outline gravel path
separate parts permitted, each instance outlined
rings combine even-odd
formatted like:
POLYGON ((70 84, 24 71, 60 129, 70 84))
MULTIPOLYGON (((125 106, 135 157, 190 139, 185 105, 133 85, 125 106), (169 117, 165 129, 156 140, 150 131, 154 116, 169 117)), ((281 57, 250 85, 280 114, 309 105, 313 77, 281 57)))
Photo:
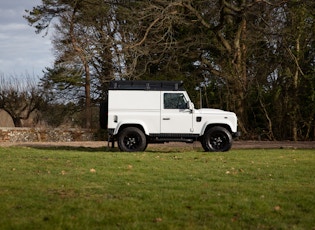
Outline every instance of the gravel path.
MULTIPOLYGON (((278 149, 282 148, 287 149, 315 149, 315 141, 298 142, 286 141, 234 141, 232 149, 278 149)), ((33 147, 77 147, 96 148, 107 147, 107 142, 101 141, 97 141, 81 142, 77 141, 75 142, 14 142, 0 142, 0 147, 20 146, 33 147)), ((198 142, 191 144, 172 142, 173 143, 158 144, 154 144, 148 145, 148 149, 153 148, 165 148, 169 149, 173 147, 174 148, 179 148, 192 149, 201 147, 200 143, 198 142)))

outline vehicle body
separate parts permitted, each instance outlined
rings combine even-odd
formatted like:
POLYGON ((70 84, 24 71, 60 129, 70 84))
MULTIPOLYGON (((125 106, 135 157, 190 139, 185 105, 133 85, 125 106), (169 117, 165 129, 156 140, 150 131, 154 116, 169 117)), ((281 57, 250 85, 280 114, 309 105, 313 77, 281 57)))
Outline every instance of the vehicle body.
POLYGON ((235 113, 216 109, 195 109, 187 93, 182 86, 184 82, 176 81, 111 81, 108 93, 108 102, 103 105, 103 111, 108 113, 108 117, 101 116, 106 122, 109 136, 111 141, 117 141, 121 151, 144 151, 148 143, 181 142, 191 143, 195 141, 200 141, 205 151, 227 151, 231 148, 233 137, 239 136, 239 132, 237 132, 237 118, 235 113))

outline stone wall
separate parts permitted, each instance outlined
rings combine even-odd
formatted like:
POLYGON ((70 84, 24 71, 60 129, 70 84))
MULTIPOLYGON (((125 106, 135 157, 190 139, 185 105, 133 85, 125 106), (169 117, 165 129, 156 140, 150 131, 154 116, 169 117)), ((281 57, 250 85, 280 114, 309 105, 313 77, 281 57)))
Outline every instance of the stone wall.
POLYGON ((0 142, 60 142, 83 141, 93 141, 97 139, 95 130, 79 129, 62 129, 28 128, 18 128, 0 127, 0 142))

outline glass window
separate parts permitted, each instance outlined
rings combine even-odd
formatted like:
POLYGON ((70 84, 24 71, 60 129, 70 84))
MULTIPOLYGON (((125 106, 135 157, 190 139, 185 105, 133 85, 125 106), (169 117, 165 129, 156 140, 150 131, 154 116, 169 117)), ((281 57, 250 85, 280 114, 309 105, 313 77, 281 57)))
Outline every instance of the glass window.
POLYGON ((183 93, 164 93, 164 109, 187 109, 187 102, 186 98, 185 98, 183 93))

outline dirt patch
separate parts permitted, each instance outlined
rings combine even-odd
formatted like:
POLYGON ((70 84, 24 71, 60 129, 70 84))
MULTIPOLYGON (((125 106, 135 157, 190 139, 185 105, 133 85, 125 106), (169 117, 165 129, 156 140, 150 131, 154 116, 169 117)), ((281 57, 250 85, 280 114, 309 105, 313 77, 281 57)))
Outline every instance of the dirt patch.
MULTIPOLYGON (((315 149, 315 141, 296 142, 288 141, 234 141, 232 149, 289 149, 315 149)), ((39 147, 76 147, 97 148, 106 147, 108 146, 107 142, 103 141, 74 141, 72 142, 0 142, 0 147, 18 146, 39 147)), ((175 148, 183 148, 192 150, 196 148, 201 148, 200 142, 194 142, 193 144, 189 144, 177 142, 171 142, 173 143, 158 144, 154 144, 148 145, 148 149, 155 148, 168 148, 166 149, 175 148)), ((117 145, 114 146, 117 147, 117 145)))

